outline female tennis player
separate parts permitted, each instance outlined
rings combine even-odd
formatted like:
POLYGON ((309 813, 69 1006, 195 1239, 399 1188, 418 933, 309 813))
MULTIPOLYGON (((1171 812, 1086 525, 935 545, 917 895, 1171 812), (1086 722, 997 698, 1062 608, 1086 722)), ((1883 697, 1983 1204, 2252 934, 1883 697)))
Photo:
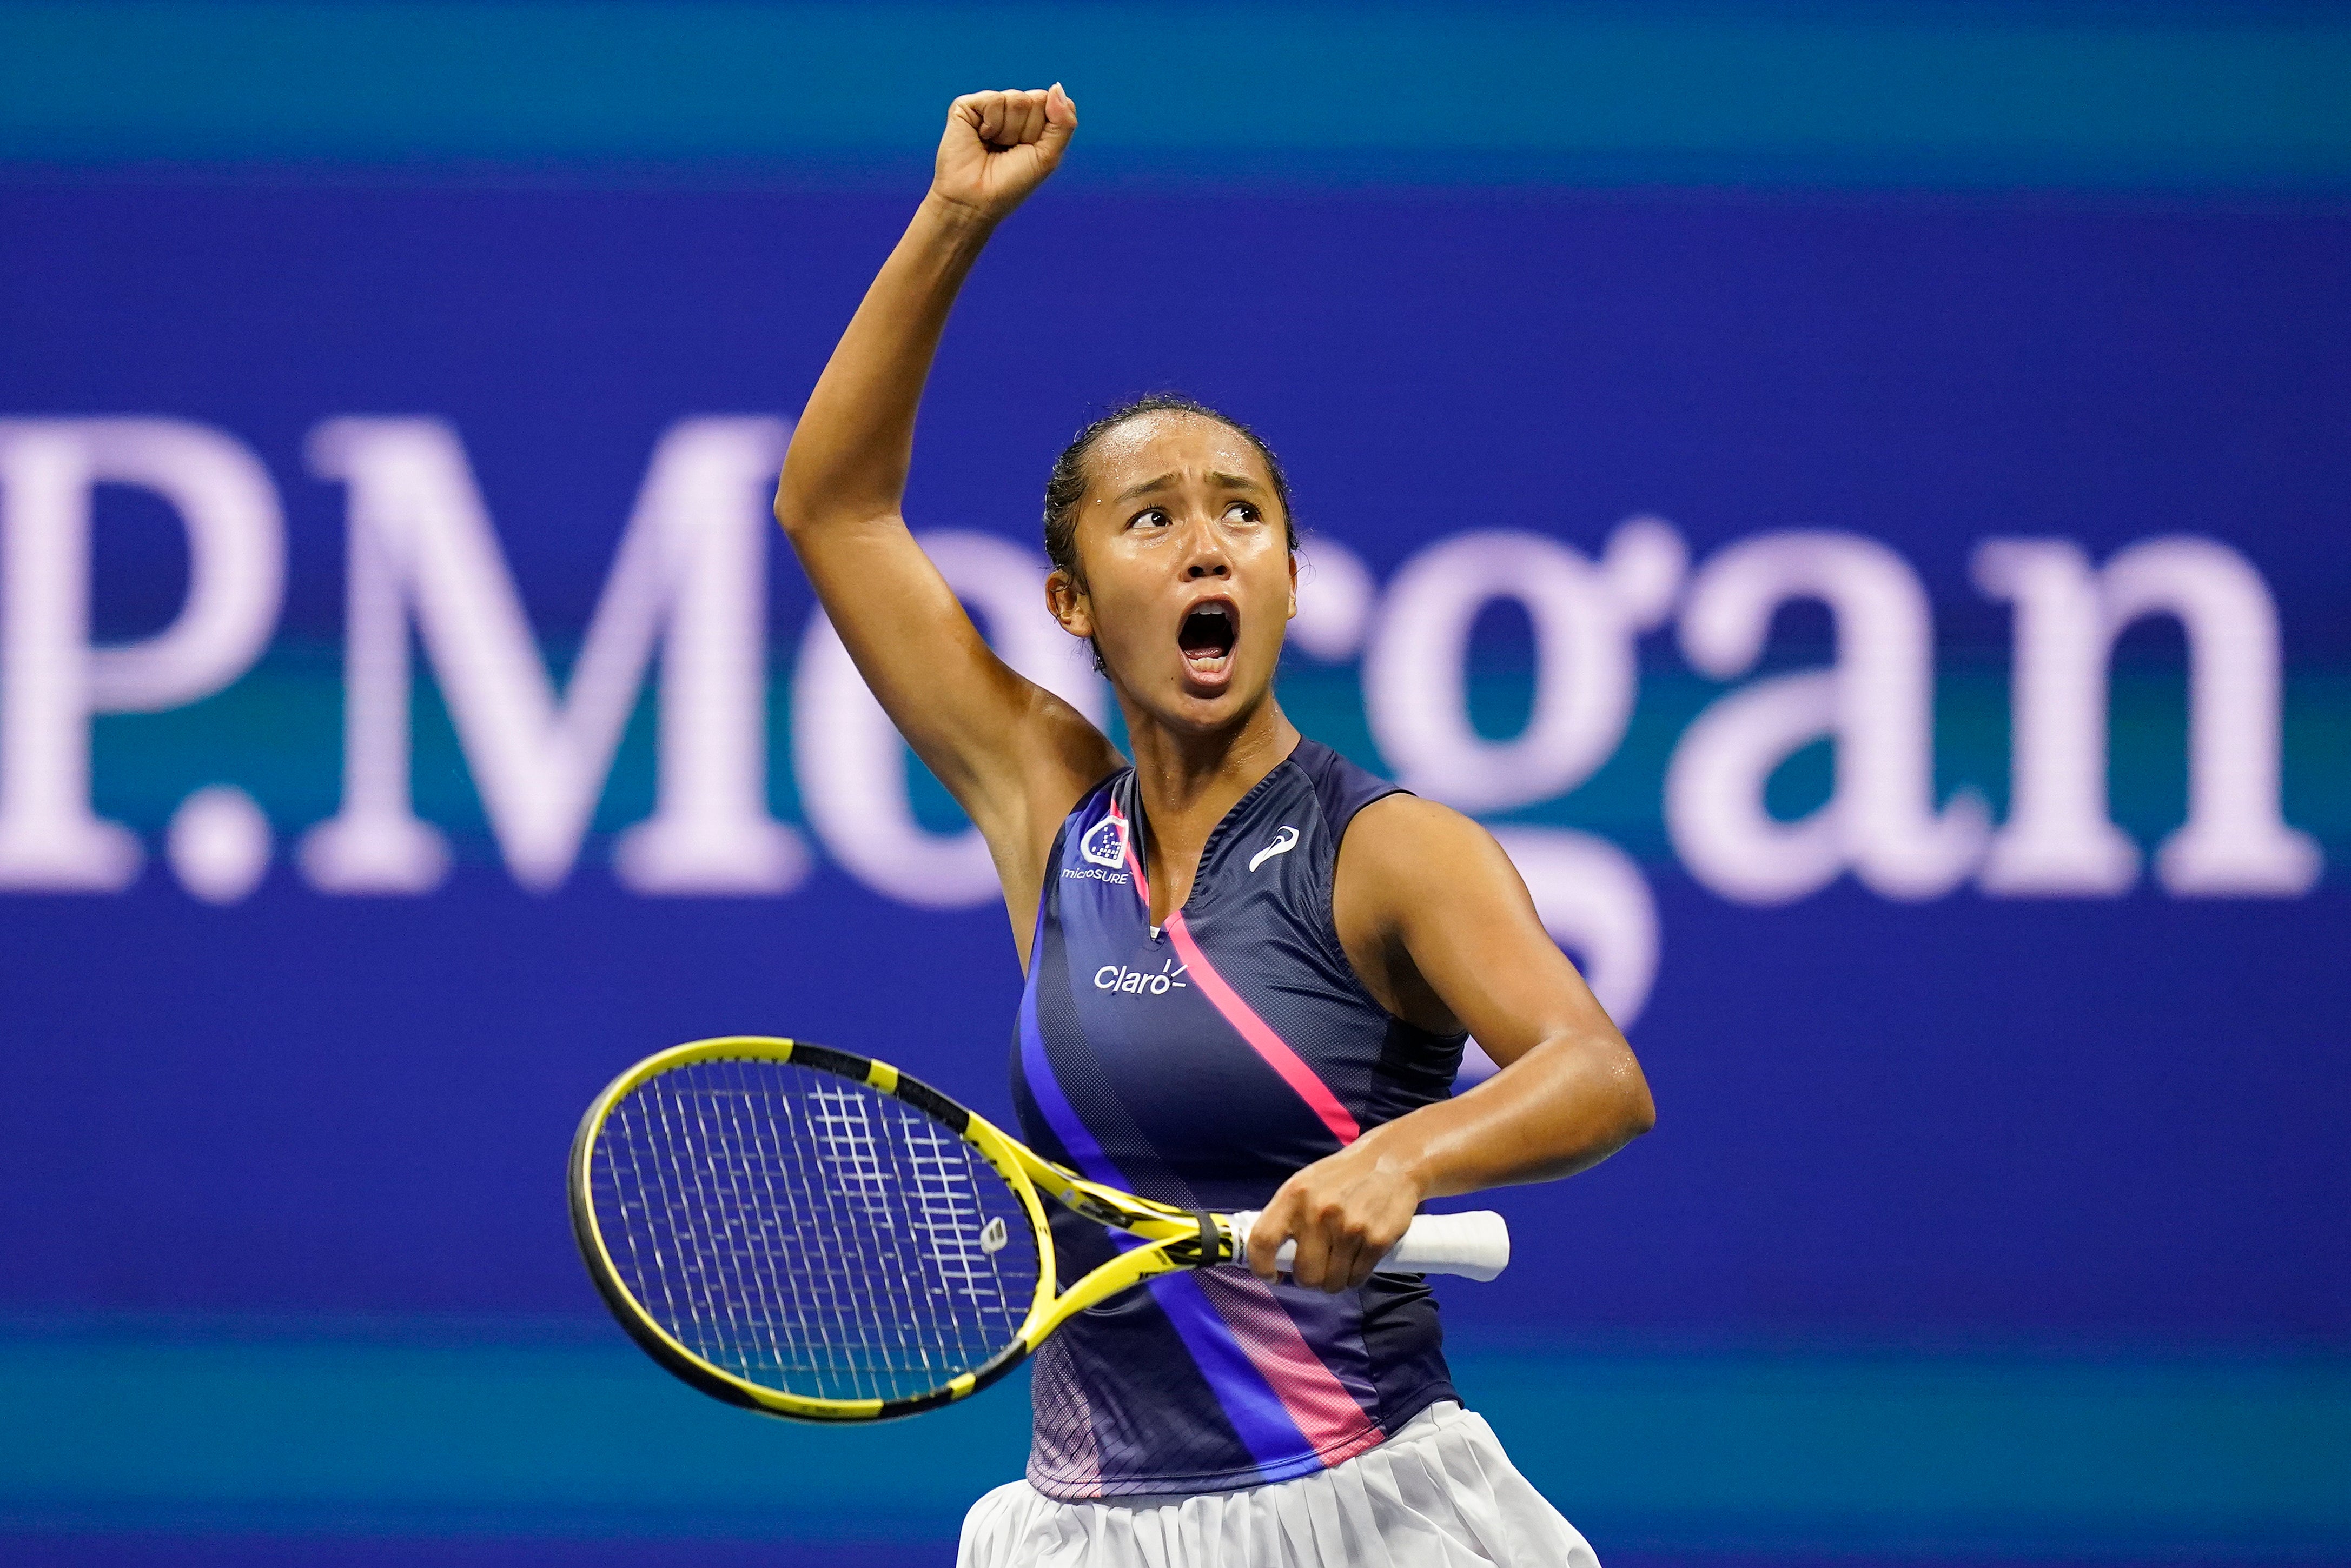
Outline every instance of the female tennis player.
MULTIPOLYGON (((1398 791, 1298 732, 1272 690, 1298 576, 1288 483, 1270 450, 1243 424, 1181 398, 1146 398, 1088 426, 1058 460, 1045 491, 1046 602, 1067 632, 1091 641, 1128 723, 1132 763, 1075 710, 1008 669, 987 646, 901 516, 918 402, 955 296, 994 228, 1057 167, 1079 119, 1059 88, 967 95, 951 106, 931 189, 856 312, 807 405, 782 472, 776 510, 834 627, 885 711, 986 836, 1028 974, 1016 1032, 1012 1092, 1024 1139, 1085 1175, 1187 1210, 1259 1209, 1249 1266, 1167 1276, 1087 1312, 1039 1349, 1028 1478, 987 1494, 966 1520, 960 1561, 970 1567, 1594 1563, 1585 1542, 1510 1465, 1489 1426, 1462 1407, 1440 1352, 1437 1304, 1420 1281, 1371 1272, 1425 1200, 1565 1176, 1597 1163, 1653 1124, 1649 1090, 1627 1044, 1542 928, 1520 879, 1490 835, 1459 814, 1398 791), (1468 1093, 1448 1096, 1468 1033, 1501 1067, 1468 1093), (1283 1241, 1296 1243, 1286 1278, 1273 1262, 1283 1241)), ((1080 1270, 1113 1256, 1109 1231, 1062 1214, 1056 1243, 1080 1270)))

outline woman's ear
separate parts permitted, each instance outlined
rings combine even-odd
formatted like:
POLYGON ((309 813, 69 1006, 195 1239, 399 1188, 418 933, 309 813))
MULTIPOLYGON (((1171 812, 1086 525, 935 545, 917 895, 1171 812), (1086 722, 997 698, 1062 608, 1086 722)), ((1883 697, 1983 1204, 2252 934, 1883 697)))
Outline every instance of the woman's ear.
POLYGON ((1289 552, 1287 559, 1290 587, 1288 618, 1295 618, 1299 612, 1298 587, 1299 563, 1297 552, 1294 548, 1289 552))
POLYGON ((1075 638, 1090 639, 1094 633, 1090 600, 1083 587, 1070 572, 1057 568, 1049 574, 1045 585, 1048 609, 1063 630, 1075 638))

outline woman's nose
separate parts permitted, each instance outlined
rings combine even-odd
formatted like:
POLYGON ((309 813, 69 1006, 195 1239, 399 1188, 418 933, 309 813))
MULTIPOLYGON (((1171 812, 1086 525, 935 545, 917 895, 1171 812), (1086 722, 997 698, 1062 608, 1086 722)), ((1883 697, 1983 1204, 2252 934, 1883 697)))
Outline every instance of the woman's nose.
POLYGON ((1211 576, 1223 577, 1230 576, 1230 566, 1217 531, 1212 527, 1195 527, 1188 531, 1186 574, 1187 580, 1211 576))

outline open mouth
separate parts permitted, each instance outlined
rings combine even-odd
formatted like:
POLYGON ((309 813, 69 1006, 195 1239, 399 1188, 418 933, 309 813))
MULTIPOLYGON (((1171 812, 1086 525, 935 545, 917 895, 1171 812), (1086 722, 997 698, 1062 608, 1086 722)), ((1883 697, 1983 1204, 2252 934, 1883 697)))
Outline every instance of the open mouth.
POLYGON ((1238 611, 1228 601, 1207 601, 1189 610, 1179 628, 1178 643, 1188 670, 1196 676, 1214 680, 1226 674, 1238 637, 1238 611))

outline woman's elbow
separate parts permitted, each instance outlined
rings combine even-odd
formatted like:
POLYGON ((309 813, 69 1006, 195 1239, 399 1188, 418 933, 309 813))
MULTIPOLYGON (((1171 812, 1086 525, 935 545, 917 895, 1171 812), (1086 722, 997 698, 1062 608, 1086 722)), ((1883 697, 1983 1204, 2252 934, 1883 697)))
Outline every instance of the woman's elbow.
POLYGON ((788 537, 796 537, 805 526, 811 509, 805 485, 796 483, 788 470, 780 478, 772 503, 772 514, 788 537))
POLYGON ((773 515, 788 537, 796 539, 847 510, 838 474, 827 474, 815 461, 797 450, 788 451, 779 472, 772 504, 773 515))
POLYGON ((1656 1112, 1654 1099, 1645 1082, 1637 1083, 1631 1096, 1625 1120, 1625 1138, 1628 1142, 1653 1130, 1656 1123, 1656 1112))
POLYGON ((1621 1109, 1620 1121, 1624 1142, 1627 1143, 1653 1130, 1656 1122, 1656 1103, 1644 1074, 1627 1049, 1619 1076, 1621 1109))

